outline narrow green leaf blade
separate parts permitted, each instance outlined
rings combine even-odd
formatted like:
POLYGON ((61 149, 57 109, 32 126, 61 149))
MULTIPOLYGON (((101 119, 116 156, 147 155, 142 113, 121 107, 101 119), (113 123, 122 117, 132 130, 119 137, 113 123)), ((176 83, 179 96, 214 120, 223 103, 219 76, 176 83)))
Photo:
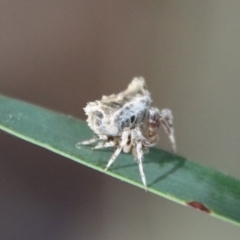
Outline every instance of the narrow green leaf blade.
MULTIPOLYGON (((184 158, 171 153, 154 148, 152 148, 149 153, 145 155, 144 166, 148 184, 149 191, 184 205, 188 205, 208 213, 209 214, 236 224, 240 225, 240 181, 232 177, 215 170, 190 161, 184 158)), ((106 150, 92 151, 90 146, 83 146, 79 149, 75 146, 77 142, 91 138, 93 134, 89 129, 85 122, 77 119, 17 100, 12 99, 4 96, 0 96, 0 129, 28 141, 48 149, 59 154, 102 172, 108 160, 114 151, 110 149, 106 150)), ((131 154, 126 154, 122 153, 106 173, 112 176, 140 187, 144 188, 142 184, 138 169, 138 165, 131 154)))

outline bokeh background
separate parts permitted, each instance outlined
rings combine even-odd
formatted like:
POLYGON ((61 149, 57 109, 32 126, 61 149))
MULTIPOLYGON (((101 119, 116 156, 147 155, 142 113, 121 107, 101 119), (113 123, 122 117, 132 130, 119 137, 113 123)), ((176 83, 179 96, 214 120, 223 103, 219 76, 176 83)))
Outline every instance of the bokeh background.
MULTIPOLYGON (((134 76, 144 76, 154 99, 154 105, 160 108, 170 107, 174 112, 178 153, 200 163, 214 167, 239 178, 240 172, 240 127, 239 93, 240 87, 240 2, 236 0, 213 0, 209 1, 185 0, 159 0, 151 1, 123 0, 119 1, 47 0, 38 1, 34 0, 15 1, 11 0, 0 0, 0 93, 27 101, 80 118, 85 118, 83 108, 87 102, 98 99, 104 94, 116 93, 124 89, 134 76)), ((97 239, 116 240, 129 239, 134 240, 173 239, 196 240, 200 239, 239 240, 240 232, 238 227, 208 216, 205 214, 177 204, 110 177, 4 133, 0 131, 0 239, 6 240, 13 239, 58 240, 97 239)), ((167 150, 171 149, 166 137, 163 133, 159 146, 167 150)))

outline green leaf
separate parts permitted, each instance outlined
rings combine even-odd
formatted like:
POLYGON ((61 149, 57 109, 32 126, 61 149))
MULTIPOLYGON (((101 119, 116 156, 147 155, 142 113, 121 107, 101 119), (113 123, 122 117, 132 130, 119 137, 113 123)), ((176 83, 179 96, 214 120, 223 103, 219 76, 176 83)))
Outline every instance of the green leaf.
MULTIPOLYGON (((164 197, 184 205, 188 205, 203 211, 211 215, 239 225, 240 223, 240 181, 218 171, 188 160, 184 158, 171 153, 154 148, 152 148, 149 153, 145 155, 144 163, 148 186, 148 191, 164 197)), ((0 129, 37 145, 41 146, 75 161, 102 172, 114 150, 99 150, 92 151, 90 146, 83 146, 79 149, 75 146, 77 142, 91 138, 93 134, 88 127, 85 122, 80 120, 20 101, 9 98, 4 96, 0 96, 0 129)), ((141 180, 138 169, 138 165, 131 154, 126 154, 122 153, 106 173, 112 176, 144 189, 141 180)))

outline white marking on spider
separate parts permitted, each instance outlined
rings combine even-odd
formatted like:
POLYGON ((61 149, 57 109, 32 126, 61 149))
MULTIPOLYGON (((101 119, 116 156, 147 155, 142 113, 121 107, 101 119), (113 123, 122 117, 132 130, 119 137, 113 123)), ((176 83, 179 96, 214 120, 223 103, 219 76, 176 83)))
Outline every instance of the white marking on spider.
POLYGON ((162 125, 170 140, 174 151, 176 151, 176 146, 173 125, 173 118, 171 110, 167 109, 160 110, 150 106, 152 101, 149 92, 146 88, 144 79, 141 77, 135 77, 126 90, 117 94, 113 94, 109 96, 103 96, 100 101, 89 102, 84 109, 85 112, 88 117, 87 120, 89 126, 97 136, 92 139, 78 143, 77 146, 84 145, 89 145, 94 143, 100 141, 93 149, 98 149, 112 147, 116 147, 116 150, 108 162, 105 170, 106 172, 122 151, 127 153, 131 151, 139 165, 139 170, 142 181, 145 188, 147 191, 147 186, 146 179, 143 167, 143 154, 147 152, 149 148, 155 145, 158 140, 158 128, 162 125))

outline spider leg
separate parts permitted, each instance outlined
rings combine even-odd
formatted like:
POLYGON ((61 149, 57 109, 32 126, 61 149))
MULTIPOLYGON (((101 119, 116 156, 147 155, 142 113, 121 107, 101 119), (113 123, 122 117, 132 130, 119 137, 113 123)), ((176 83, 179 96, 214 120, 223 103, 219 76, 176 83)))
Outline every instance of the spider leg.
POLYGON ((163 109, 160 114, 160 119, 159 119, 161 123, 162 124, 165 131, 167 133, 173 148, 174 152, 176 152, 176 143, 174 133, 173 122, 173 118, 171 110, 167 109, 163 109))
POLYGON ((136 147, 136 153, 139 166, 139 170, 142 181, 146 191, 147 191, 147 188, 146 179, 143 167, 143 155, 142 142, 140 141, 138 141, 136 147))
POLYGON ((104 135, 100 135, 100 136, 92 138, 92 139, 87 140, 79 142, 76 144, 76 147, 80 147, 82 145, 89 145, 94 143, 100 140, 106 140, 107 138, 108 137, 104 135))
POLYGON ((129 134, 130 134, 130 130, 131 129, 128 128, 124 129, 124 130, 122 134, 122 138, 120 144, 108 162, 106 167, 105 170, 106 172, 107 170, 116 159, 121 152, 123 148, 127 143, 129 134))
POLYGON ((94 138, 80 142, 77 143, 77 146, 84 145, 89 145, 94 143, 98 141, 100 139, 94 138))
POLYGON ((97 145, 92 148, 93 150, 98 149, 112 147, 116 146, 116 142, 115 141, 111 141, 107 142, 103 141, 104 142, 99 142, 97 145))

